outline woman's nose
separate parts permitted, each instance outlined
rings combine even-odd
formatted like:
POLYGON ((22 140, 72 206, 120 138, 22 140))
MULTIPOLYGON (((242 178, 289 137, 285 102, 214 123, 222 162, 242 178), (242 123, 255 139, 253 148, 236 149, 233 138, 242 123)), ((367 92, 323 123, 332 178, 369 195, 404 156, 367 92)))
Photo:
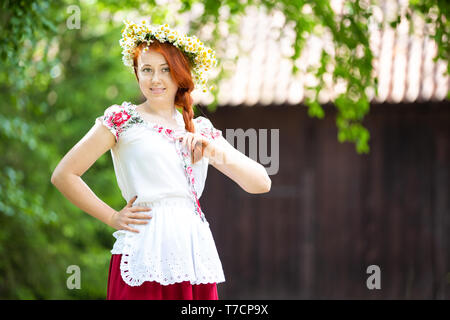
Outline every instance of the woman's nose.
POLYGON ((158 72, 154 72, 152 77, 152 81, 157 82, 159 82, 159 74, 158 72))

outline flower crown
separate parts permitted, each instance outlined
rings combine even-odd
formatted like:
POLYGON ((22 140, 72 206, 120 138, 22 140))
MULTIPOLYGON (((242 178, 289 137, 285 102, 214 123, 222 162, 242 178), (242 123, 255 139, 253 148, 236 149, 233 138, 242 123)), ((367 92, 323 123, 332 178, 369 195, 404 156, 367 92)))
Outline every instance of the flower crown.
MULTIPOLYGON (((207 92, 207 84, 208 78, 206 72, 217 65, 215 53, 211 48, 207 47, 195 36, 189 37, 180 33, 176 30, 169 28, 167 24, 163 25, 148 25, 144 19, 140 24, 124 19, 125 26, 122 32, 122 38, 119 42, 123 49, 122 54, 122 60, 125 65, 133 68, 133 63, 134 49, 143 42, 152 43, 154 38, 161 42, 169 42, 182 51, 190 61, 193 68, 193 74, 194 82, 201 88, 203 92, 207 92)), ((208 88, 214 90, 213 85, 208 88)))

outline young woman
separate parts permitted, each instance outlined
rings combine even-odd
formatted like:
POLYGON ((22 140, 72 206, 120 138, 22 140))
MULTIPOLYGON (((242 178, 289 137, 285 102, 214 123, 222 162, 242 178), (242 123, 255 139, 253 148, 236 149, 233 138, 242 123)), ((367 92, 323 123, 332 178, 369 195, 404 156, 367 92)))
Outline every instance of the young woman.
POLYGON ((141 91, 147 100, 138 106, 126 101, 119 105, 111 105, 97 118, 93 127, 63 158, 52 174, 52 183, 73 203, 81 209, 117 230, 113 234, 116 240, 113 246, 108 278, 107 299, 218 299, 217 284, 225 281, 222 266, 208 222, 199 202, 204 186, 209 163, 250 193, 262 193, 270 191, 271 181, 264 167, 237 150, 224 139, 222 132, 214 127, 209 119, 201 116, 193 118, 191 93, 194 88, 193 73, 196 81, 205 84, 203 71, 209 69, 214 62, 214 53, 195 38, 183 37, 166 26, 151 26, 128 23, 123 32, 124 62, 133 68, 141 91), (99 199, 83 181, 81 177, 96 160, 109 149, 111 153, 118 185, 127 204, 118 212, 99 199))

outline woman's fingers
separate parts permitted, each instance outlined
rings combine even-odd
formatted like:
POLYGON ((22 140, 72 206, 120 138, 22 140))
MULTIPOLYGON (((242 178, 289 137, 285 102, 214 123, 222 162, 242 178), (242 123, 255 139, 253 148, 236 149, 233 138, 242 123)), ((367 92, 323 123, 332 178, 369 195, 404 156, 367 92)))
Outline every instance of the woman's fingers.
POLYGON ((182 147, 186 147, 191 150, 196 146, 194 145, 198 143, 201 142, 203 146, 204 142, 204 141, 203 137, 198 134, 194 134, 190 132, 187 132, 184 136, 179 139, 182 141, 182 147))
POLYGON ((203 154, 203 150, 202 145, 199 140, 198 138, 194 138, 192 142, 191 157, 192 164, 193 163, 195 163, 202 158, 203 154))
MULTIPOLYGON (((140 231, 130 226, 131 225, 143 225, 148 224, 148 221, 140 219, 135 219, 127 218, 122 226, 124 230, 128 230, 137 233, 140 231)), ((150 219, 152 217, 150 217, 146 219, 150 219)))
POLYGON ((181 139, 181 144, 182 148, 184 148, 186 144, 186 141, 188 134, 187 132, 181 139))
POLYGON ((192 153, 197 149, 202 152, 202 156, 203 154, 203 150, 207 143, 201 136, 193 134, 189 132, 182 137, 182 148, 186 148, 187 149, 192 153))
POLYGON ((194 147, 195 145, 201 152, 201 153, 203 157, 204 151, 208 145, 208 142, 206 141, 202 138, 198 138, 197 142, 196 140, 194 147))
POLYGON ((192 133, 187 133, 184 138, 183 141, 183 148, 185 147, 189 149, 190 149, 191 142, 193 138, 193 137, 192 133))
POLYGON ((128 204, 127 202, 127 207, 131 207, 134 202, 137 198, 137 195, 135 196, 129 200, 128 204))
POLYGON ((123 212, 119 223, 121 227, 120 229, 131 231, 137 233, 139 233, 139 231, 133 227, 129 226, 129 224, 134 225, 142 225, 147 224, 149 219, 152 219, 152 216, 149 215, 144 213, 138 213, 141 211, 150 211, 151 209, 152 208, 140 207, 132 207, 128 210, 123 212))
POLYGON ((127 215, 128 218, 143 219, 150 219, 153 217, 147 214, 142 213, 138 213, 134 212, 135 213, 131 213, 127 215))
POLYGON ((136 224, 141 225, 146 224, 149 222, 141 219, 140 220, 136 219, 127 219, 127 222, 125 222, 129 225, 130 224, 136 224))
POLYGON ((132 232, 139 233, 139 232, 138 230, 131 227, 127 225, 125 225, 124 228, 124 230, 127 230, 132 232))
POLYGON ((193 137, 191 144, 191 151, 193 152, 195 149, 199 139, 197 137, 193 137))
POLYGON ((206 149, 209 145, 210 141, 199 134, 194 134, 190 132, 187 132, 184 136, 179 139, 183 142, 181 142, 181 145, 183 149, 188 149, 191 154, 191 161, 193 164, 200 160, 204 155, 205 148, 206 149))
POLYGON ((134 213, 135 212, 145 211, 149 211, 153 210, 151 208, 143 207, 132 207, 131 206, 130 211, 134 213))

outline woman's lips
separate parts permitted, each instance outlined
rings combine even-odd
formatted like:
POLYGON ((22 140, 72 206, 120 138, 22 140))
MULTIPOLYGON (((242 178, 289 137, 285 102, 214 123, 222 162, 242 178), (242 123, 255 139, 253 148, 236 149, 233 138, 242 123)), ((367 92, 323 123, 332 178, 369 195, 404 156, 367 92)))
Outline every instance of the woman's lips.
POLYGON ((154 88, 150 90, 153 92, 151 93, 158 94, 163 93, 165 91, 165 87, 164 89, 160 88, 154 88))

